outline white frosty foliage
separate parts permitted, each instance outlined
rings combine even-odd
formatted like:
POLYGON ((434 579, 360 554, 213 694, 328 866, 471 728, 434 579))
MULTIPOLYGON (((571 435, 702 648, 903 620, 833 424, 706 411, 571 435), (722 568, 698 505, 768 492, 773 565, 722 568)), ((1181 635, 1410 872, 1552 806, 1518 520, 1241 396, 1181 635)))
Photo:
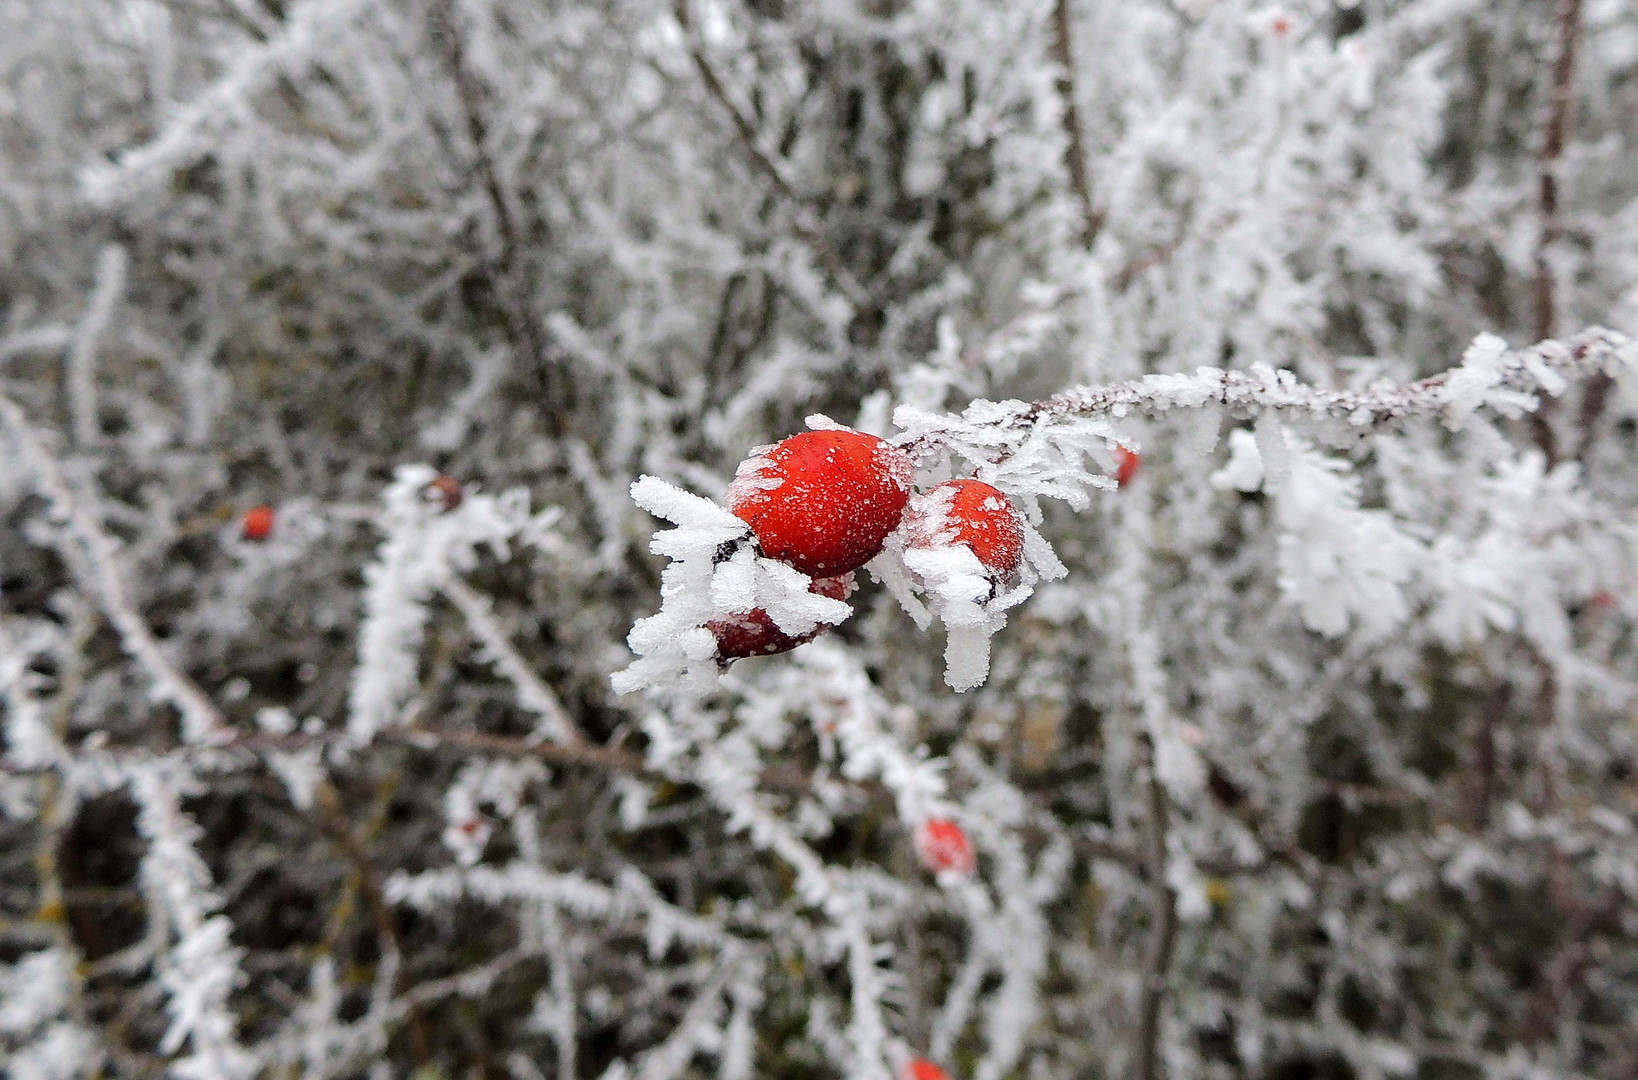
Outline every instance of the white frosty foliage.
POLYGON ((1638 37, 1629 0, 1037 0, 684 0, 6 0, 0 12, 0 1065, 8 1080, 470 1077, 660 1080, 889 1076, 920 1056, 958 1080, 1469 1076, 1629 1080, 1638 985, 1638 472, 1638 37), (946 527, 892 537, 843 604, 765 558, 728 506, 779 491, 765 445, 829 414, 889 441, 876 463, 913 491, 969 475, 1005 490, 1026 520, 1023 568, 999 582, 946 527), (816 641, 768 661, 718 664, 713 620, 816 641), (971 874, 933 873, 916 858, 919 825, 959 821, 978 857, 971 874), (274 508, 270 538, 242 537, 245 506, 274 508), (1141 469, 1117 487, 1118 446, 1142 451, 1141 469))
MULTIPOLYGON (((662 575, 660 612, 638 621, 628 636, 628 645, 639 658, 612 679, 619 694, 665 684, 687 675, 703 680, 715 666, 716 642, 705 624, 716 619, 763 609, 779 630, 796 638, 822 625, 836 625, 852 614, 849 604, 810 592, 812 579, 788 566, 760 556, 743 542, 751 535, 748 524, 710 500, 688 493, 653 476, 644 476, 632 485, 632 497, 640 506, 677 527, 655 535, 649 550, 671 560, 662 575)), ((736 484, 750 475, 742 468, 736 484)))
POLYGON ((1401 623, 1411 610, 1402 588, 1415 572, 1422 547, 1398 529, 1389 514, 1359 507, 1359 483, 1347 461, 1318 453, 1295 435, 1283 434, 1285 475, 1274 490, 1281 533, 1279 539, 1280 588, 1297 604, 1306 626, 1330 637, 1340 636, 1354 624, 1367 640, 1383 637, 1401 623))
POLYGON ((498 560, 508 559, 514 540, 538 541, 555 516, 553 511, 531 515, 526 491, 516 490, 497 496, 468 491, 457 508, 446 511, 427 491, 438 472, 426 465, 399 466, 394 483, 384 491, 380 525, 385 534, 376 560, 365 569, 364 620, 359 633, 359 655, 349 697, 347 732, 352 741, 365 744, 384 728, 401 722, 400 710, 415 684, 421 644, 429 614, 426 601, 453 575, 472 568, 485 548, 498 560))

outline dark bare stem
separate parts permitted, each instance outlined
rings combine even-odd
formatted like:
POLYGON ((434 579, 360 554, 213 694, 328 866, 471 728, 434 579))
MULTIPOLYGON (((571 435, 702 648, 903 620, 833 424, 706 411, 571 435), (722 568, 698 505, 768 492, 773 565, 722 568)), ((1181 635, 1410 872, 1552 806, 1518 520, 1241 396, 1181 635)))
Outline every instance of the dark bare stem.
POLYGON ((1073 53, 1072 18, 1068 0, 1056 0, 1054 10, 1053 58, 1059 69, 1057 84, 1062 103, 1062 120, 1067 138, 1065 157, 1071 186, 1081 206, 1083 217, 1081 240, 1086 247, 1092 247, 1106 217, 1094 203, 1087 157, 1087 148, 1078 108, 1073 53))
MULTIPOLYGON (((1559 171, 1572 124, 1573 80, 1581 33, 1582 0, 1559 0, 1556 15, 1556 48, 1551 70, 1545 125, 1538 158, 1538 199, 1539 234, 1534 259, 1534 330, 1537 340, 1550 339, 1556 331, 1559 315, 1556 283, 1551 263, 1551 250, 1563 236, 1559 182, 1559 171)), ((1538 411, 1531 423, 1536 440, 1551 465, 1558 459, 1556 440, 1545 411, 1538 411)))
POLYGON ((467 61, 462 31, 451 0, 439 0, 430 11, 435 34, 441 40, 483 191, 493 214, 500 242, 498 255, 484 261, 485 289, 491 294, 502 329, 516 350, 523 351, 539 377, 546 410, 554 435, 566 431, 572 384, 553 350, 547 330, 534 315, 530 302, 515 295, 518 281, 525 276, 522 233, 501 185, 499 172, 489 145, 489 135, 483 109, 483 91, 467 61))
POLYGON ((1176 935, 1177 921, 1175 898, 1166 878, 1168 821, 1168 797, 1156 773, 1153 748, 1149 750, 1148 803, 1148 825, 1146 839, 1146 862, 1151 892, 1151 925, 1142 975, 1133 1075, 1136 1080, 1158 1080, 1158 1050, 1160 1022, 1176 935))
POLYGON ((857 311, 872 308, 868 293, 848 269, 839 255, 809 218, 809 207, 786 176, 782 168, 761 145, 755 125, 733 99, 702 50, 695 36, 688 0, 674 0, 674 13, 682 29, 690 56, 705 88, 731 120, 742 147, 753 165, 791 206, 795 215, 793 227, 797 234, 812 250, 836 285, 857 311))
MULTIPOLYGON (((384 948, 390 948, 400 962, 394 979, 393 994, 398 997, 408 989, 409 976, 402 936, 396 914, 386 900, 381 878, 372 861, 368 848, 352 831, 338 792, 328 781, 323 781, 315 791, 315 806, 319 812, 319 827, 337 846, 352 866, 359 893, 378 938, 384 948)), ((413 1054, 418 1065, 424 1066, 431 1062, 431 1048, 424 1017, 412 1001, 405 1018, 413 1054)))

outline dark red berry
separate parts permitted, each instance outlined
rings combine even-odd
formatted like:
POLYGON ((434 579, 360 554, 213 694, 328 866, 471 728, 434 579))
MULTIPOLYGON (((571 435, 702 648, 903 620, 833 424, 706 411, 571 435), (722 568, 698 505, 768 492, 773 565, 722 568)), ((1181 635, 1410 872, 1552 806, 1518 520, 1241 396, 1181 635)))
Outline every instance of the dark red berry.
POLYGON ((461 505, 464 495, 461 483, 448 475, 440 474, 428 483, 428 497, 440 503, 445 512, 453 511, 461 505))
POLYGON ((741 464, 726 497, 729 510, 749 524, 764 554, 816 578, 844 574, 861 566, 881 551, 884 539, 898 527, 909 495, 914 469, 907 454, 877 437, 849 430, 822 430, 798 433, 741 464))
MULTIPOLYGON (((705 627, 716 637, 718 659, 724 663, 746 657, 772 655, 788 651, 817 637, 830 627, 821 624, 805 635, 794 637, 780 630, 765 610, 759 608, 751 611, 708 622, 705 627)), ((833 599, 844 600, 853 592, 854 576, 850 573, 842 576, 814 580, 808 591, 833 599)))

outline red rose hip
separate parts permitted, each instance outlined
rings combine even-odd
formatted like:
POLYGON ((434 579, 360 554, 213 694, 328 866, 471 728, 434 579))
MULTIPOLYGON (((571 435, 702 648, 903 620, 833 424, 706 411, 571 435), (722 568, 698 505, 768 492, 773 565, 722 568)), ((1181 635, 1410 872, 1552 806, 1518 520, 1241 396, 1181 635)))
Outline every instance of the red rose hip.
POLYGON ((914 1058, 909 1061, 901 1071, 901 1080, 949 1080, 947 1072, 936 1064, 924 1058, 914 1058))
POLYGON ((727 495, 728 509, 750 525, 764 554, 815 578, 844 574, 865 564, 881 551, 884 539, 899 526, 909 495, 914 468, 907 454, 877 437, 849 430, 819 430, 796 434, 741 464, 727 495))
MULTIPOLYGON (((819 625, 808 633, 794 637, 780 630, 765 610, 759 608, 748 612, 710 621, 705 625, 716 639, 718 661, 725 665, 733 660, 756 656, 772 655, 788 651, 815 638, 830 627, 819 625)), ((839 577, 816 579, 808 591, 837 600, 844 600, 853 592, 854 580, 850 573, 839 577)))
POLYGON ((1114 452, 1116 463, 1116 470, 1115 477, 1119 486, 1123 487, 1130 483, 1137 473, 1141 465, 1141 455, 1123 446, 1117 446, 1114 452))
POLYGON ((272 533, 275 521, 275 515, 272 507, 264 504, 256 506, 245 512, 241 520, 241 536, 244 540, 259 543, 267 540, 272 533))
POLYGON ((960 825, 948 819, 930 818, 918 825, 915 838, 918 856, 925 868, 934 873, 949 871, 964 875, 972 874, 976 867, 976 856, 970 841, 960 825))
POLYGON ((917 499, 911 511, 916 519, 910 528, 909 547, 928 547, 962 543, 969 547, 988 571, 998 579, 1009 578, 1021 562, 1024 540, 1022 520, 1008 497, 994 486, 970 479, 958 479, 939 484, 917 499))

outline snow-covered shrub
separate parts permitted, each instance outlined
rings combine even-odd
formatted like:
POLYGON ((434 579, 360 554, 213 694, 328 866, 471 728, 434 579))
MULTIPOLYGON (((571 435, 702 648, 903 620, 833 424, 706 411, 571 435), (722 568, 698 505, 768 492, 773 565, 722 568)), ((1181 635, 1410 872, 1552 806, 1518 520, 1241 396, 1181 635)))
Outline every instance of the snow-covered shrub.
POLYGON ((673 0, 9 0, 0 9, 0 1059, 7 1077, 676 1077, 1627 1078, 1638 1072, 1638 23, 1629 0, 673 0), (887 440, 907 507, 851 582, 822 583, 763 548, 729 487, 779 439, 845 427, 887 440), (949 480, 990 484, 1008 536, 1001 556, 960 530, 949 480), (767 656, 724 662, 724 629, 761 638, 767 656))

